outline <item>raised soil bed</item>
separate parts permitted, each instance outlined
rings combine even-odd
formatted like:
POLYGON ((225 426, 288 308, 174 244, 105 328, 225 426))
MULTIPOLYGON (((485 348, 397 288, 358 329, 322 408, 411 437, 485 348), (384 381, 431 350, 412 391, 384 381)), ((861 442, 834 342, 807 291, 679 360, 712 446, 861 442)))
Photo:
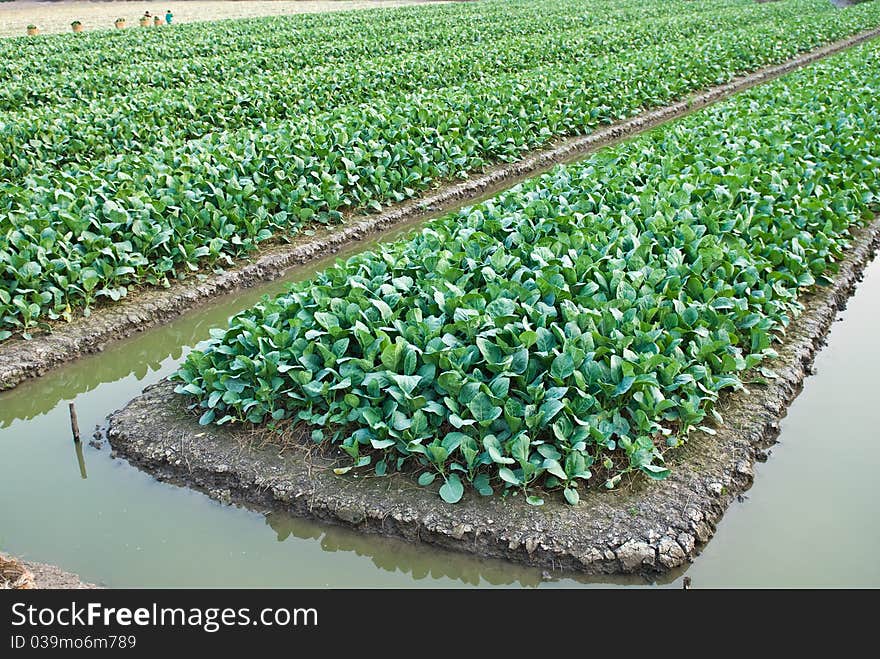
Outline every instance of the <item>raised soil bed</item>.
POLYGON ((437 485, 424 489, 402 474, 386 477, 335 475, 332 468, 347 463, 318 455, 314 447, 292 441, 281 447, 256 429, 198 426, 197 417, 186 411, 186 399, 173 393, 173 384, 164 379, 110 417, 108 437, 115 450, 132 463, 163 480, 194 487, 222 501, 262 506, 380 534, 488 557, 503 558, 530 565, 595 574, 656 573, 687 563, 711 537, 726 508, 752 484, 754 462, 766 458, 779 433, 779 422, 798 393, 837 314, 846 303, 880 243, 880 220, 869 227, 858 232, 832 284, 803 296, 805 312, 789 326, 777 360, 769 364, 779 376, 764 385, 749 385, 749 390, 725 394, 718 408, 725 421, 714 437, 699 431, 671 459, 672 475, 661 483, 639 478, 611 492, 596 487, 586 492, 575 508, 564 503, 560 493, 550 494, 541 508, 528 505, 521 497, 482 497, 469 490, 458 505, 446 505, 436 494, 437 485))

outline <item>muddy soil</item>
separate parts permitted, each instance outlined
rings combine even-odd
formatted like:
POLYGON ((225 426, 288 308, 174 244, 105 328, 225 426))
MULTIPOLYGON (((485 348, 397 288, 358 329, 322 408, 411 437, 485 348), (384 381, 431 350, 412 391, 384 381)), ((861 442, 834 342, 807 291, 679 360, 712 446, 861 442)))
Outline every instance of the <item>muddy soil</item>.
POLYGON ((24 561, 25 566, 35 575, 37 589, 96 589, 101 587, 94 584, 83 582, 78 575, 65 571, 55 566, 42 563, 24 561))
POLYGON ((397 205, 382 213, 348 217, 343 225, 327 229, 317 229, 313 236, 301 236, 289 244, 269 248, 221 274, 203 273, 173 284, 169 289, 145 289, 134 291, 120 302, 96 308, 89 318, 79 318, 68 324, 61 324, 50 334, 39 335, 28 341, 13 339, 0 344, 0 391, 13 388, 25 379, 39 376, 55 366, 103 349, 106 344, 166 322, 219 295, 254 286, 280 278, 292 267, 315 261, 369 238, 417 224, 485 197, 545 171, 560 163, 576 160, 589 153, 700 109, 751 87, 771 80, 880 35, 880 29, 875 29, 826 46, 779 65, 771 66, 692 96, 682 101, 611 125, 586 135, 561 140, 516 162, 497 165, 462 182, 443 185, 419 198, 397 205))
POLYGON ((64 571, 55 566, 37 562, 23 561, 0 553, 0 566, 6 566, 9 570, 9 574, 0 574, 0 589, 5 587, 33 589, 94 589, 99 587, 93 584, 84 582, 75 574, 64 571), (18 577, 10 581, 11 576, 18 577), (14 570, 9 567, 14 565, 14 570))
POLYGON ((587 493, 576 507, 566 505, 556 493, 540 509, 529 505, 519 497, 480 497, 469 490, 454 507, 442 502, 435 491, 438 485, 423 489, 402 474, 384 478, 333 474, 333 467, 345 463, 296 444, 280 448, 248 430, 200 426, 167 380, 146 389, 144 394, 110 417, 108 437, 114 449, 132 463, 163 480, 194 487, 223 502, 266 506, 296 515, 349 526, 363 532, 386 535, 493 558, 503 558, 534 566, 596 574, 648 574, 666 571, 689 562, 711 537, 726 508, 752 485, 754 461, 766 459, 791 401, 798 395, 839 309, 844 307, 880 243, 880 219, 859 232, 832 285, 817 289, 802 298, 806 311, 789 326, 777 360, 769 364, 779 377, 724 397, 718 409, 725 421, 714 437, 698 431, 672 459, 672 475, 661 483, 639 479, 618 491, 608 492, 598 488, 587 493))

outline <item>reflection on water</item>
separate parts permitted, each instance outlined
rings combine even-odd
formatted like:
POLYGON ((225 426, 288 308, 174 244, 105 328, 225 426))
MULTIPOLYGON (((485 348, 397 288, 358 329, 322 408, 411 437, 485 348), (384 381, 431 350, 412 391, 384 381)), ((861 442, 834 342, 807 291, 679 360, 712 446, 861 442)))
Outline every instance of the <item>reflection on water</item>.
MULTIPOLYGON (((55 563, 99 584, 136 587, 201 586, 301 587, 468 586, 563 587, 598 585, 649 586, 643 579, 588 579, 447 552, 287 516, 220 505, 198 492, 158 482, 120 460, 111 459, 108 447, 88 444, 90 430, 152 383, 169 374, 193 345, 207 336, 209 327, 223 324, 229 315, 285 285, 280 283, 220 300, 170 324, 112 345, 105 351, 60 368, 0 396, 0 548, 32 559, 55 563), (72 442, 67 402, 75 401, 84 443, 72 442)), ((880 372, 880 353, 874 346, 880 323, 880 264, 874 263, 817 361, 818 375, 811 377, 782 425, 781 442, 770 461, 757 469, 756 482, 745 503, 732 505, 713 540, 687 572, 695 587, 735 585, 880 585, 880 567, 873 550, 880 542, 880 518, 873 509, 880 496, 880 452, 876 451, 875 373, 880 372)), ((683 571, 669 575, 654 583, 679 588, 683 571)))
MULTIPOLYGON (((560 581, 560 574, 514 564, 501 560, 476 558, 463 554, 442 551, 425 546, 416 545, 392 538, 360 533, 350 529, 322 524, 277 512, 265 513, 265 523, 272 529, 278 542, 284 542, 293 539, 307 539, 317 541, 324 552, 353 552, 356 556, 368 558, 375 567, 383 571, 405 575, 416 581, 455 581, 461 585, 478 586, 507 586, 534 587, 560 581)), ((641 577, 589 577, 565 574, 563 581, 586 584, 619 584, 646 585, 646 581, 641 577)), ((672 577, 667 575, 663 582, 671 581, 672 577)))
POLYGON ((101 385, 115 382, 130 376, 140 382, 159 371, 165 361, 179 362, 194 344, 208 337, 209 328, 224 324, 229 315, 257 301, 261 295, 248 291, 239 298, 240 302, 232 302, 205 309, 204 313, 181 319, 165 327, 111 344, 103 353, 88 356, 61 368, 53 370, 41 378, 24 382, 14 389, 0 394, 0 429, 8 427, 17 419, 31 419, 49 412, 61 402, 74 399, 77 395, 92 391, 101 385))
POLYGON ((74 448, 77 461, 81 478, 84 480, 88 478, 87 473, 81 442, 74 442, 74 448))
POLYGON ((352 552, 357 556, 368 558, 375 567, 387 572, 405 574, 416 580, 452 579, 468 585, 516 585, 534 588, 542 582, 542 571, 510 565, 504 562, 472 559, 462 561, 458 555, 451 560, 439 560, 437 551, 419 551, 418 547, 406 544, 401 541, 373 535, 360 534, 352 530, 324 525, 273 511, 265 516, 266 523, 275 532, 277 541, 283 542, 293 538, 316 540, 325 553, 352 552))

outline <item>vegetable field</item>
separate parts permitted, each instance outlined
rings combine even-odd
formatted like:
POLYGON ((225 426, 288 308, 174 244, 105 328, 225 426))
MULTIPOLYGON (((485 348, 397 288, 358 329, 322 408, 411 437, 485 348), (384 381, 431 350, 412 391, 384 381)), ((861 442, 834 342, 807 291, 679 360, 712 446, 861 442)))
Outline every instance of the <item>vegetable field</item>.
MULTIPOLYGON (((25 25, 36 24, 41 35, 63 33, 71 33, 72 21, 79 21, 85 31, 114 29, 114 20, 119 17, 127 17, 128 29, 137 29, 137 19, 146 9, 160 14, 164 26, 164 13, 169 6, 124 4, 128 0, 104 0, 100 3, 77 0, 52 0, 51 9, 36 0, 0 0, 0 37, 16 37, 25 34, 25 25)), ((226 0, 186 0, 172 5, 175 26, 197 22, 252 18, 270 16, 399 6, 425 1, 421 0, 250 0, 232 3, 226 0)))
POLYGON ((831 277, 855 227, 873 218, 880 205, 880 45, 868 44, 746 93, 666 127, 530 181, 488 201, 435 221, 413 238, 353 257, 231 319, 229 327, 190 355, 177 375, 179 392, 195 398, 203 423, 301 421, 313 428, 312 439, 339 444, 351 458, 351 468, 371 468, 379 475, 399 469, 418 468, 422 485, 443 478, 440 494, 447 502, 459 501, 468 482, 481 494, 522 491, 530 503, 542 504, 541 489, 560 489, 574 505, 586 483, 614 487, 628 471, 665 478, 664 452, 685 440, 691 430, 724 422, 713 409, 722 389, 743 387, 743 372, 754 378, 776 377, 764 364, 800 307, 800 292, 831 277))
MULTIPOLYGON (((795 0, 759 5, 748 0, 488 1, 483 2, 180 26, 172 30, 119 31, 0 41, 0 341, 25 335, 86 312, 97 303, 117 301, 138 285, 163 286, 194 271, 222 268, 266 242, 286 240, 311 226, 340 222, 347 213, 377 210, 497 161, 511 160, 556 138, 584 132, 837 39, 880 24, 880 6, 873 2, 841 10, 824 0, 795 0)), ((488 428, 501 416, 484 390, 474 405, 488 428)), ((454 257, 456 236, 435 229, 454 257)), ((572 376, 565 358, 555 369, 562 382, 572 376)), ((421 386, 407 379, 401 404, 421 386)), ((700 417, 702 394, 694 394, 692 417, 700 417)), ((655 462, 637 457, 632 465, 650 471, 655 462)), ((523 397, 523 405, 540 403, 544 393, 523 397)), ((339 338, 328 349, 348 354, 339 338)), ((395 358, 411 366, 413 358, 402 353, 395 358)), ((511 262, 495 266, 504 277, 511 262)))

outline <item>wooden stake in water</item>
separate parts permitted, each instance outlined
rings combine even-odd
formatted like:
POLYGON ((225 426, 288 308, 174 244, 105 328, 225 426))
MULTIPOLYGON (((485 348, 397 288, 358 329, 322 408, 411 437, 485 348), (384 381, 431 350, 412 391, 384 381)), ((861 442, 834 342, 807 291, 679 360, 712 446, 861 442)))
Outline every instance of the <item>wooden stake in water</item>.
POLYGON ((75 450, 81 476, 81 479, 87 479, 87 473, 84 459, 82 446, 81 442, 77 441, 75 443, 75 450))
POLYGON ((70 419, 74 442, 79 443, 80 441, 80 433, 78 425, 77 414, 75 409, 75 405, 72 401, 69 406, 70 419))

